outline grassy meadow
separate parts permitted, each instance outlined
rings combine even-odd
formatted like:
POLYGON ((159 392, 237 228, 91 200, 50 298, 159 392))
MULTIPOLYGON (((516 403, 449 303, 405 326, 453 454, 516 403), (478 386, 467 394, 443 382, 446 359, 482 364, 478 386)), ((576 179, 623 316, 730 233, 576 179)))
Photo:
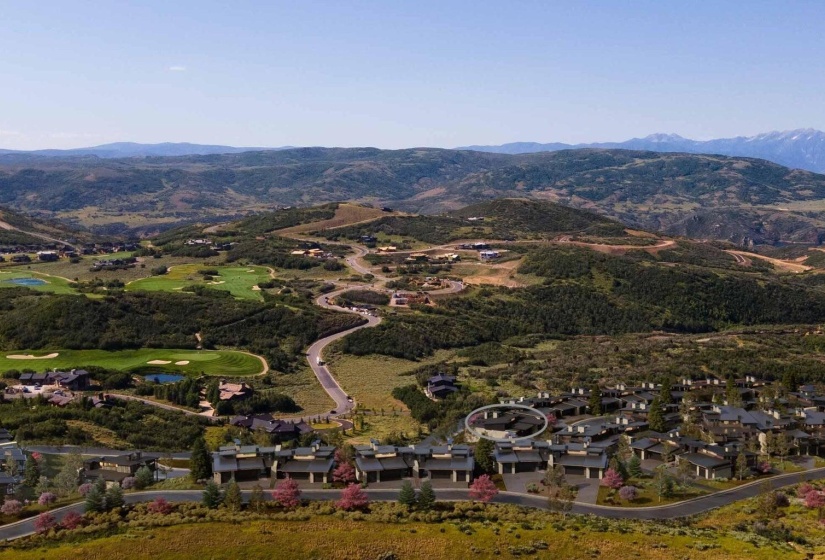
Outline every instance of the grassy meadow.
POLYGON ((203 522, 154 528, 130 528, 112 536, 55 543, 44 542, 35 548, 0 550, 0 560, 81 560, 150 559, 179 560, 190 559, 233 560, 237 558, 299 559, 310 558, 332 560, 395 558, 402 560, 463 560, 467 558, 508 558, 512 557, 616 560, 630 558, 662 560, 671 558, 749 560, 797 559, 806 557, 800 552, 748 543, 709 529, 698 540, 694 532, 664 534, 652 527, 635 523, 611 524, 600 530, 568 523, 555 528, 550 524, 507 521, 425 523, 421 522, 384 522, 327 516, 312 516, 301 520, 260 520, 241 523, 219 522, 203 522))
POLYGON ((170 373, 239 376, 254 375, 262 372, 263 365, 257 357, 243 352, 224 350, 147 349, 114 351, 96 350, 72 350, 0 351, 0 372, 26 369, 43 371, 55 368, 64 370, 83 366, 96 366, 125 371, 145 370, 157 373, 165 372, 170 373), (17 359, 7 358, 11 355, 32 355, 38 357, 47 356, 53 353, 58 353, 56 357, 47 358, 17 359), (160 361, 169 363, 149 364, 150 361, 160 361))

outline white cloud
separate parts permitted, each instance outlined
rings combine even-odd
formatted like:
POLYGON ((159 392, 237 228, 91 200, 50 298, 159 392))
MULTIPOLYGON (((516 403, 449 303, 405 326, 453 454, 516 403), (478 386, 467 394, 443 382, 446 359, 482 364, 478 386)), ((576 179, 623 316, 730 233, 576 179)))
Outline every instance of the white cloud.
POLYGON ((0 129, 0 137, 6 136, 4 137, 13 136, 18 136, 21 134, 17 131, 11 130, 6 130, 0 129))
POLYGON ((187 71, 185 66, 177 65, 173 65, 168 68, 168 71, 175 72, 183 72, 187 71))

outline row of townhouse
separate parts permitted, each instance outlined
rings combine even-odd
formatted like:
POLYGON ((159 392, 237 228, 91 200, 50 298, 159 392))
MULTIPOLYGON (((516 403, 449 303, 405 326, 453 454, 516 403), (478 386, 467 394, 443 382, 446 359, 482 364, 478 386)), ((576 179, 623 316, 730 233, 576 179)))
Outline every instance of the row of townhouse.
MULTIPOLYGON (((335 447, 322 445, 317 442, 310 446, 286 449, 279 445, 268 447, 253 445, 231 445, 222 447, 212 455, 213 479, 218 483, 226 483, 233 479, 239 482, 290 478, 311 483, 330 483, 335 465, 335 447)), ((471 482, 475 465, 471 449, 465 445, 451 445, 438 446, 422 445, 405 447, 393 446, 383 446, 374 442, 369 445, 356 447, 354 460, 357 481, 366 482, 382 482, 411 477, 449 480, 453 482, 471 482)))

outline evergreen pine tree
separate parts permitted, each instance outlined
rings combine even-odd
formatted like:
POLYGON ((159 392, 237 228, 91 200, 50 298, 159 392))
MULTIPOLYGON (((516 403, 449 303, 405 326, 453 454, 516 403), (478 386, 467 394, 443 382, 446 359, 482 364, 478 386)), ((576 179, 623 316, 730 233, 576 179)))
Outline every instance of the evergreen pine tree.
POLYGON ((672 380, 670 376, 667 376, 663 381, 660 388, 659 393, 659 398, 663 404, 673 404, 672 387, 672 380))
POLYGON ((31 453, 28 453, 25 465, 24 474, 24 484, 30 488, 34 489, 39 484, 41 473, 38 462, 34 458, 31 453))
POLYGON ((430 481, 424 481, 421 486, 418 501, 419 508, 425 511, 432 509, 436 502, 436 496, 431 484, 430 481))
POLYGON ((648 423, 651 430, 658 432, 665 432, 666 427, 662 410, 662 404, 658 397, 652 401, 648 415, 648 423))
POLYGON ((145 465, 139 468, 135 474, 135 489, 141 490, 153 484, 154 480, 154 476, 151 470, 145 465))
POLYGON ((590 390, 590 395, 588 405, 589 410, 590 414, 598 416, 602 414, 602 410, 601 403, 602 395, 601 390, 598 383, 593 383, 590 390))
POLYGON ((227 487, 223 502, 229 510, 237 512, 241 510, 242 504, 242 496, 240 488, 234 478, 233 478, 227 487))
POLYGON ((494 443, 490 440, 482 437, 476 445, 474 454, 475 458, 475 462, 485 474, 492 474, 494 471, 494 465, 492 455, 494 448, 494 443))
POLYGON ((641 466, 641 461, 638 455, 633 454, 628 461, 627 466, 628 472, 632 478, 640 478, 643 474, 641 466))
POLYGON ((115 484, 107 490, 105 494, 105 509, 112 510, 121 508, 125 503, 122 489, 119 484, 115 484))
POLYGON ((200 480, 204 480, 210 478, 212 474, 211 463, 211 458, 206 446, 205 441, 201 436, 194 441, 190 461, 190 477, 196 482, 200 480))
POLYGON ((222 497, 220 489, 214 481, 209 480, 206 485, 203 493, 202 504, 211 509, 216 509, 222 504, 222 497))
POLYGON ((85 499, 85 512, 102 512, 105 508, 105 496, 100 490, 97 485, 93 485, 91 489, 87 493, 85 499))
POLYGON ((414 488, 409 480, 405 480, 402 485, 400 491, 398 500, 400 504, 407 506, 408 508, 412 508, 416 502, 416 496, 414 488))

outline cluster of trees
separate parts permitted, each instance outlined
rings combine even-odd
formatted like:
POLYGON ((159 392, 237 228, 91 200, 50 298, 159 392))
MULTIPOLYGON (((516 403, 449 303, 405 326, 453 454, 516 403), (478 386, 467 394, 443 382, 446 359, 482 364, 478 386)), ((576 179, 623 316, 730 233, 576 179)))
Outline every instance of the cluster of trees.
POLYGON ((289 254, 294 248, 295 242, 278 238, 269 238, 265 240, 247 240, 236 243, 227 253, 226 262, 230 263, 241 260, 258 265, 268 265, 285 269, 306 270, 323 265, 322 260, 289 254))
POLYGON ((343 351, 358 355, 376 353, 416 360, 441 348, 469 346, 526 335, 606 335, 663 330, 685 333, 708 332, 736 325, 816 323, 825 315, 825 293, 790 280, 729 274, 723 276, 693 267, 670 267, 631 258, 609 256, 586 249, 560 247, 538 249, 529 253, 519 271, 544 277, 546 284, 519 289, 485 288, 472 295, 448 299, 435 308, 418 306, 416 314, 390 317, 375 329, 353 333, 343 341, 343 351))
POLYGON ((195 334, 201 332, 203 348, 240 347, 266 356, 273 368, 287 371, 302 349, 323 334, 343 329, 363 322, 364 318, 318 309, 308 300, 292 298, 288 307, 275 299, 268 299, 263 305, 258 302, 180 293, 124 293, 100 299, 90 299, 84 296, 46 294, 22 289, 11 288, 0 291, 0 312, 3 316, 0 326, 0 348, 53 348, 114 350, 145 347, 196 348, 195 334))
POLYGON ((358 289, 345 291, 339 296, 340 300, 346 304, 357 303, 377 305, 388 305, 390 301, 390 297, 384 293, 368 290, 359 290, 358 289))
POLYGON ((0 424, 11 431, 19 442, 34 443, 92 445, 98 444, 91 433, 76 425, 71 427, 69 421, 80 421, 111 430, 117 437, 133 448, 164 451, 188 449, 196 438, 202 434, 207 423, 206 419, 160 409, 134 401, 114 401, 110 407, 94 408, 87 399, 61 408, 48 405, 44 399, 36 398, 0 402, 0 424))
POLYGON ((452 433, 457 423, 473 410, 482 406, 496 403, 495 399, 489 399, 479 394, 472 394, 467 391, 461 390, 454 393, 442 401, 436 402, 426 397, 419 387, 415 385, 408 385, 393 389, 392 396, 401 401, 410 409, 411 416, 420 423, 428 425, 431 430, 442 429, 452 433))

